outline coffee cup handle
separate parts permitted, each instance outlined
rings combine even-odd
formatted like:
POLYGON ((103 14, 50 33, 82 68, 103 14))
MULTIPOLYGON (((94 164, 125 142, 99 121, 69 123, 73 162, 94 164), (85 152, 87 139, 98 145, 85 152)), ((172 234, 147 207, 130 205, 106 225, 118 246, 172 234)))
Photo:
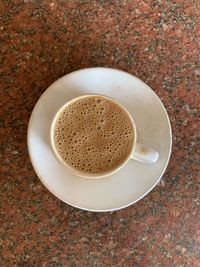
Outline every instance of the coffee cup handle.
POLYGON ((143 145, 144 144, 136 143, 134 151, 131 157, 131 159, 132 159, 145 163, 154 163, 158 160, 159 156, 159 153, 156 151, 148 147, 143 145))

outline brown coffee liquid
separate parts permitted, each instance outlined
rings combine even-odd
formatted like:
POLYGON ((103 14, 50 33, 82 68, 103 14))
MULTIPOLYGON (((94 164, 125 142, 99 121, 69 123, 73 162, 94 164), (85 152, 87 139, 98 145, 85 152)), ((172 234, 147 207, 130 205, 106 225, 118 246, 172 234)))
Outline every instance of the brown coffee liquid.
POLYGON ((88 174, 100 174, 114 169, 126 160, 132 150, 134 139, 134 132, 131 120, 124 110, 117 104, 102 96, 88 96, 88 97, 77 100, 68 105, 59 115, 55 124, 54 131, 54 140, 56 149, 62 159, 69 165, 80 172, 88 174))

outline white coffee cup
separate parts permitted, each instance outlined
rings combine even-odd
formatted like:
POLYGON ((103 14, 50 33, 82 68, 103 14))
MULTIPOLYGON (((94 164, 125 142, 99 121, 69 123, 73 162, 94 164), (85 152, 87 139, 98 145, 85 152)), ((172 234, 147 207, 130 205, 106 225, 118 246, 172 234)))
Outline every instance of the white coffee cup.
POLYGON ((91 94, 90 95, 86 95, 80 96, 71 100, 63 105, 57 112, 54 117, 52 121, 50 132, 50 142, 52 151, 56 159, 70 171, 74 174, 81 177, 94 179, 103 178, 111 175, 115 173, 121 169, 128 163, 130 159, 136 160, 145 163, 154 163, 158 160, 159 156, 159 153, 153 149, 142 144, 137 142, 137 132, 136 125, 133 118, 126 108, 124 107, 119 103, 109 97, 103 95, 91 94), (122 108, 130 119, 131 120, 134 131, 134 140, 132 148, 127 158, 123 163, 119 164, 116 168, 111 170, 104 173, 96 174, 87 174, 79 171, 74 168, 73 168, 65 162, 59 154, 56 148, 54 141, 54 130, 55 124, 60 113, 69 105, 83 98, 90 97, 92 96, 96 96, 103 97, 108 99, 122 108))

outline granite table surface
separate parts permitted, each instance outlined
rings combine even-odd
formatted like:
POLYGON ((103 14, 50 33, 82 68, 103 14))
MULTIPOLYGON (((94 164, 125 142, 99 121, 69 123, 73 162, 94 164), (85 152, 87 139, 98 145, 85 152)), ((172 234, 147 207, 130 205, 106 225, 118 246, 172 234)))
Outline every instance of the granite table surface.
POLYGON ((5 0, 0 2, 0 160, 1 172, 0 185, 0 266, 127 266, 133 267, 138 266, 200 267, 200 217, 199 164, 200 132, 199 115, 200 97, 199 93, 200 83, 200 1, 196 0, 84 0, 57 0, 52 1, 42 0, 5 0), (173 136, 173 150, 169 165, 159 184, 143 199, 132 206, 116 212, 100 213, 85 212, 72 207, 60 201, 46 189, 37 177, 30 162, 26 145, 27 126, 31 112, 38 99, 50 84, 67 73, 81 68, 93 66, 106 66, 128 71, 146 82, 162 100, 168 112, 172 126, 173 136))

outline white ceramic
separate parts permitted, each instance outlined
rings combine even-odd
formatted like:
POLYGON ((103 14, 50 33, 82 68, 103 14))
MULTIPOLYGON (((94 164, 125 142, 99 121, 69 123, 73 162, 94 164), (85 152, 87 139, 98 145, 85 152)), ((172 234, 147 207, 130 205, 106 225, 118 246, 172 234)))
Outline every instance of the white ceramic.
POLYGON ((49 87, 40 98, 33 111, 29 122, 28 133, 28 148, 31 161, 34 168, 38 176, 44 185, 56 196, 63 201, 73 206, 86 210, 101 212, 117 210, 128 206, 139 200, 152 190, 159 181, 163 174, 167 166, 171 154, 172 138, 171 127, 167 113, 162 103, 156 94, 143 82, 137 78, 125 72, 118 70, 106 68, 89 68, 70 73, 58 80, 49 87), (159 158, 157 162, 153 164, 146 164, 132 160, 122 169, 116 173, 104 179, 87 179, 76 176, 72 174, 56 160, 51 150, 50 145, 49 133, 52 120, 56 112, 68 101, 73 98, 86 94, 94 94, 92 93, 107 95, 123 105, 132 114, 134 114, 134 120, 137 126, 138 132, 138 141, 153 148, 159 152, 159 158))
POLYGON ((63 105, 57 112, 53 118, 51 125, 49 135, 50 133, 50 143, 51 147, 56 159, 62 164, 70 171, 74 174, 85 178, 98 179, 107 177, 117 172, 121 169, 127 164, 130 159, 139 160, 140 162, 149 163, 153 163, 157 161, 159 156, 158 152, 150 148, 145 146, 142 144, 136 143, 137 139, 137 134, 136 125, 134 121, 133 117, 128 111, 128 110, 119 103, 109 97, 108 97, 104 95, 94 95, 90 94, 92 95, 83 95, 76 98, 74 98, 63 105), (134 132, 134 140, 132 148, 129 154, 124 162, 123 162, 114 169, 110 171, 98 174, 87 174, 79 171, 73 168, 66 163, 59 154, 56 149, 56 147, 54 141, 54 129, 57 119, 58 118, 60 113, 68 106, 73 103, 80 100, 92 96, 97 96, 102 97, 109 100, 113 102, 122 108, 129 118, 131 123, 132 123, 132 128, 134 132))

